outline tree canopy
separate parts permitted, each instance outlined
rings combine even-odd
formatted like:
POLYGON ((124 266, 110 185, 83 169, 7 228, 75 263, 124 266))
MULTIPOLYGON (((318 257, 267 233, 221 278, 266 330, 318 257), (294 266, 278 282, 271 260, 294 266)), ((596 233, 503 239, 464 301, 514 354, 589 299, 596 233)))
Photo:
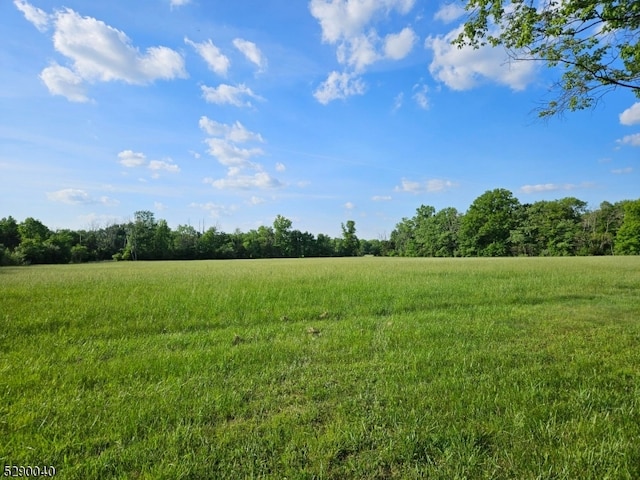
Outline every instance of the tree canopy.
POLYGON ((563 74, 555 86, 559 94, 539 111, 540 116, 552 116, 567 110, 574 111, 594 106, 602 95, 615 88, 628 88, 640 99, 640 46, 638 42, 640 22, 640 0, 465 0, 466 9, 469 15, 460 34, 454 42, 460 47, 467 45, 477 48, 487 44, 494 46, 503 45, 515 60, 540 60, 551 67, 561 67, 563 74))

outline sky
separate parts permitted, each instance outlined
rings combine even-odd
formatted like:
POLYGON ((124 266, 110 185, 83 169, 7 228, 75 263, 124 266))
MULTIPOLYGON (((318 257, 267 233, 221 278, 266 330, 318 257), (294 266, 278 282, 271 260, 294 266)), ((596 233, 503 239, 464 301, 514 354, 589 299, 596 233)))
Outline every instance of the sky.
POLYGON ((461 4, 426 0, 116 0, 101 3, 82 0, 0 0, 0 217, 37 218, 50 228, 90 229, 130 220, 136 211, 149 210, 173 228, 188 224, 200 230, 215 226, 226 232, 246 231, 271 224, 278 213, 291 220, 297 230, 341 236, 340 224, 354 219, 359 238, 387 238, 402 217, 412 217, 421 204, 466 211, 476 197, 493 188, 507 188, 523 203, 574 196, 596 208, 602 202, 640 198, 640 103, 629 91, 617 90, 605 96, 596 108, 540 121, 535 110, 554 95, 549 90, 560 74, 536 62, 509 62, 503 48, 458 49, 450 44, 465 19, 461 4))

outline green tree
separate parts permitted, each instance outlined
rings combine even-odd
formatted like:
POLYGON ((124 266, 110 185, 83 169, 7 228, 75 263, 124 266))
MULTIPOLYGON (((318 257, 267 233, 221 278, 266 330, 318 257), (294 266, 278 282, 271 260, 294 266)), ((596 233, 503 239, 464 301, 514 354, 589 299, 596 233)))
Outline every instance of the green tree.
POLYGON ((134 214, 134 221, 127 224, 127 242, 123 256, 125 259, 138 260, 147 260, 153 258, 154 250, 154 237, 156 222, 153 212, 149 211, 136 211, 134 214))
POLYGON ((189 260, 197 258, 198 233, 195 228, 189 225, 178 225, 178 226, 172 235, 174 258, 184 260, 189 260))
POLYGON ((615 253, 621 255, 636 255, 640 254, 640 199, 638 200, 624 202, 623 206, 624 210, 624 215, 622 224, 618 230, 615 240, 615 253))
POLYGON ((11 216, 0 219, 0 244, 4 245, 8 250, 12 251, 19 245, 20 241, 20 235, 17 221, 11 216))
POLYGON ((342 237, 341 250, 342 255, 349 256, 357 256, 359 252, 360 243, 358 238, 356 235, 356 231, 355 222, 352 220, 348 220, 346 224, 342 223, 341 227, 343 235, 342 237))
POLYGON ((586 237, 586 253, 593 255, 610 255, 614 254, 614 241, 618 230, 622 223, 624 212, 623 203, 610 204, 612 203, 605 201, 600 204, 599 209, 583 214, 583 227, 586 237))
POLYGON ((517 212, 520 205, 518 200, 507 189, 496 189, 486 192, 474 200, 467 212, 461 219, 460 230, 460 245, 463 254, 467 256, 502 256, 510 254, 510 234, 517 224, 517 212))
POLYGON ((51 232, 43 223, 37 220, 32 217, 28 217, 22 222, 18 225, 18 229, 20 236, 21 240, 30 239, 36 240, 43 242, 50 236, 51 232))
POLYGON ((286 257, 291 255, 291 233, 292 221, 280 215, 277 215, 274 221, 273 226, 275 233, 274 245, 279 256, 283 256, 286 257))
POLYGON ((619 87, 628 89, 640 98, 640 0, 548 0, 537 2, 529 0, 465 0, 468 15, 462 31, 454 43, 461 47, 467 44, 476 48, 486 44, 505 47, 514 60, 539 60, 551 67, 561 67, 563 74, 556 86, 559 94, 540 111, 541 117, 592 107, 605 92, 619 87))

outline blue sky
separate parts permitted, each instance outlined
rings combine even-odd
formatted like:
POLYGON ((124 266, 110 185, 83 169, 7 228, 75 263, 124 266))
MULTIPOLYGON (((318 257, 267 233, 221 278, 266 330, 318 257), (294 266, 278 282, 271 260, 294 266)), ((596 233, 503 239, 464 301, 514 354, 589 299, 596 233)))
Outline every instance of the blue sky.
POLYGON ((76 0, 3 0, 0 4, 0 179, 0 217, 11 215, 20 221, 31 215, 52 228, 89 228, 129 220, 137 210, 150 210, 174 228, 179 224, 245 231, 272 223, 277 213, 286 216, 298 230, 340 236, 340 223, 353 218, 360 238, 387 238, 396 224, 422 204, 466 210, 476 197, 493 188, 509 188, 522 203, 576 196, 595 208, 603 201, 640 198, 640 104, 630 92, 620 90, 605 96, 597 108, 541 122, 533 111, 545 100, 558 73, 532 62, 508 63, 503 49, 460 50, 449 45, 463 18, 458 3, 411 0, 235 0, 150 0, 95 2, 76 0))

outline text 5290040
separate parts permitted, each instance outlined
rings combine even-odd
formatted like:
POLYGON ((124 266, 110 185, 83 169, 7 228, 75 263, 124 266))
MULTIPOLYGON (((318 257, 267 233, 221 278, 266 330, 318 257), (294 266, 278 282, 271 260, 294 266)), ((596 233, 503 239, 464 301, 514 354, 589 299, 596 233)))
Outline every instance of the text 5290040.
POLYGON ((52 477, 56 475, 56 469, 52 466, 26 466, 4 465, 3 477, 52 477))

